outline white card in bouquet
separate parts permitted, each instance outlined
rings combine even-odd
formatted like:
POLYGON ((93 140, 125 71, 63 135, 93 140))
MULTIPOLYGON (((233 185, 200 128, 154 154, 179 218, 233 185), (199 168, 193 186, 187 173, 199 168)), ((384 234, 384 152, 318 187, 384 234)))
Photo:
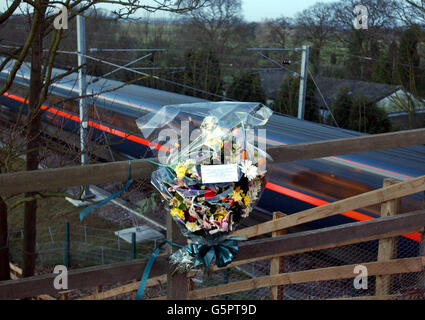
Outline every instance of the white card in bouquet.
POLYGON ((238 168, 237 164, 226 164, 224 165, 201 165, 201 169, 202 181, 203 184, 218 183, 236 182, 239 180, 238 173, 238 168))

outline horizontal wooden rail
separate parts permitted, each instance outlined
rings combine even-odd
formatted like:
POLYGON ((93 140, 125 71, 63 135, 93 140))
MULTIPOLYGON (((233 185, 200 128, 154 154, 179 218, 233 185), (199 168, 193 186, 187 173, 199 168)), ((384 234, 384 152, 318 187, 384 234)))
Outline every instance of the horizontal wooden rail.
MULTIPOLYGON (((0 175, 0 194, 8 195, 26 192, 56 190, 60 188, 74 186, 106 183, 127 181, 128 175, 128 161, 78 166, 13 173, 0 175)), ((342 139, 315 142, 277 147, 268 150, 276 163, 318 158, 328 156, 365 152, 376 150, 395 148, 421 144, 425 144, 425 129, 412 130, 342 139)), ((149 178, 156 166, 143 160, 132 160, 132 178, 149 178)))
POLYGON ((326 300, 390 300, 402 297, 404 296, 401 294, 395 294, 393 295, 389 295, 371 296, 365 296, 347 297, 343 297, 328 299, 326 300))
MULTIPOLYGON (((55 191, 61 188, 65 187, 128 181, 129 161, 121 161, 80 166, 73 166, 60 168, 29 171, 24 171, 13 173, 0 175, 0 194, 9 195, 33 191, 55 191)), ((131 177, 141 179, 150 179, 152 173, 158 166, 144 160, 134 160, 131 164, 131 177)))
MULTIPOLYGON (((358 264, 325 268, 311 270, 260 277, 252 279, 191 291, 187 294, 189 299, 203 299, 208 297, 239 292, 273 286, 293 284, 341 279, 353 278, 359 275, 354 273, 354 269, 358 264)), ((398 274, 404 273, 419 272, 424 270, 425 262, 425 257, 400 259, 384 262, 378 262, 362 263, 368 269, 368 276, 398 274)))
MULTIPOLYGON (((101 300, 105 299, 130 292, 137 291, 141 281, 137 281, 132 283, 109 290, 92 295, 83 297, 76 300, 101 300)), ((167 275, 163 275, 153 278, 149 278, 146 283, 145 288, 155 286, 162 283, 166 283, 167 279, 167 275)))
POLYGON ((346 138, 306 143, 270 148, 266 151, 273 157, 274 162, 286 162, 340 155, 359 153, 403 147, 415 145, 425 144, 425 129, 419 129, 402 131, 373 135, 367 135, 350 138, 346 138))
MULTIPOLYGON (((295 233, 271 238, 255 240, 247 242, 241 242, 239 246, 239 251, 233 262, 226 267, 231 267, 278 256, 282 256, 311 251, 337 247, 367 241, 393 237, 404 234, 421 230, 425 225, 425 209, 391 217, 386 217, 360 222, 356 222, 325 228, 314 230, 295 233)), ((219 268, 214 267, 215 271, 219 268)))
POLYGON ((38 298, 36 299, 41 300, 58 300, 52 297, 53 296, 45 295, 40 295, 36 297, 38 298))
MULTIPOLYGON (((119 263, 102 266, 98 266, 75 270, 68 271, 68 289, 70 290, 86 288, 101 285, 115 284, 119 282, 129 281, 140 278, 148 260, 135 260, 135 261, 119 263)), ((0 300, 13 299, 19 299, 37 296, 44 294, 54 294, 59 292, 53 287, 54 279, 58 274, 47 274, 45 275, 37 276, 16 280, 4 281, 0 282, 0 300)), ((157 259, 150 273, 151 277, 161 276, 167 273, 169 266, 168 258, 160 255, 157 259)))
POLYGON ((424 191, 425 189, 425 176, 420 177, 368 192, 321 206, 313 208, 307 210, 269 221, 246 228, 235 231, 234 236, 250 238, 260 235, 273 232, 320 219, 336 215, 348 211, 369 206, 424 191))
MULTIPOLYGON (((281 255, 285 255, 328 248, 375 239, 390 237, 409 232, 417 231, 425 225, 425 210, 423 210, 392 217, 380 218, 374 220, 354 223, 322 229, 257 240, 246 242, 241 242, 239 252, 235 259, 235 263, 248 263, 247 260, 255 258, 259 260, 281 255)), ((137 260, 135 261, 69 271, 68 276, 68 285, 70 290, 129 281, 140 278, 146 264, 146 260, 137 260)), ((46 294, 53 294, 58 292, 53 286, 54 274, 50 274, 13 281, 0 282, 0 299, 18 299, 46 294)), ((161 255, 154 264, 150 276, 154 277, 161 276, 167 273, 169 267, 169 263, 166 256, 161 255)))

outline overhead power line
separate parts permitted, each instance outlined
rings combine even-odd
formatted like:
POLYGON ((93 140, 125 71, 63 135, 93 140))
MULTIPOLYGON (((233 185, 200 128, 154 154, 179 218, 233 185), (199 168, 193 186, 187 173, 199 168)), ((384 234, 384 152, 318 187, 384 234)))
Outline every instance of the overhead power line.
MULTIPOLYGON (((202 93, 212 96, 218 97, 226 100, 235 101, 235 100, 227 97, 209 92, 208 91, 196 88, 174 81, 166 79, 143 72, 122 66, 100 59, 86 55, 85 56, 86 58, 92 60, 113 66, 117 68, 120 68, 134 73, 153 78, 154 79, 165 82, 171 84, 179 86, 202 93)), ((74 52, 69 52, 62 51, 62 53, 66 53, 77 54, 74 52)))
MULTIPOLYGON (((348 56, 364 60, 369 61, 381 61, 392 64, 393 62, 394 61, 386 60, 382 60, 378 58, 374 58, 366 56, 357 55, 344 52, 331 52, 333 53, 340 56, 348 56)), ((422 70, 425 70, 425 68, 420 67, 402 63, 396 62, 394 63, 401 66, 411 67, 422 70)), ((340 50, 344 48, 326 48, 325 51, 336 50, 340 50)), ((314 50, 319 51, 323 51, 317 48, 311 48, 314 50)))
POLYGON ((162 51, 166 51, 166 49, 118 49, 120 48, 114 49, 105 49, 95 48, 91 48, 90 47, 89 52, 151 52, 162 51))
POLYGON ((309 68, 307 68, 309 74, 312 80, 318 91, 320 96, 324 103, 332 118, 337 127, 339 127, 339 126, 331 110, 322 93, 314 78, 312 73, 311 72, 309 68))

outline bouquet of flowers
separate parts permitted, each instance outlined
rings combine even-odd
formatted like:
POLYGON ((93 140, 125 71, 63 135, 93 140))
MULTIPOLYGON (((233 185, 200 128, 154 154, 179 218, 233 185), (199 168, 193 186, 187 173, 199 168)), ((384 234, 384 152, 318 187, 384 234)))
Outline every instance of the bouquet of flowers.
POLYGON ((220 102, 216 103, 199 103, 164 107, 157 114, 138 119, 137 123, 145 136, 160 128, 178 130, 180 120, 180 130, 184 132, 183 122, 193 134, 197 129, 196 137, 184 147, 181 138, 176 141, 169 141, 170 148, 165 148, 168 152, 160 158, 164 164, 152 174, 151 182, 169 205, 169 212, 173 218, 181 227, 183 234, 191 240, 187 246, 174 253, 170 258, 171 263, 175 264, 177 270, 187 271, 201 264, 208 268, 213 261, 220 267, 224 267, 232 261, 238 250, 238 241, 243 239, 229 237, 231 233, 242 219, 248 217, 260 196, 264 186, 266 170, 266 159, 270 158, 262 149, 254 145, 254 128, 266 124, 273 111, 258 103, 239 103, 220 102))

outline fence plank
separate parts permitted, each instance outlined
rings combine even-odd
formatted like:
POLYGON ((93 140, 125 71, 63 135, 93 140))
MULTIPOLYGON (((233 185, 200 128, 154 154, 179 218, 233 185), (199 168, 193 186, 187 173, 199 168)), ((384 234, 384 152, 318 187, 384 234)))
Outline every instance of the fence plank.
MULTIPOLYGON (((200 289, 189 292, 189 299, 201 299, 209 297, 262 288, 271 286, 312 282, 341 279, 352 278, 356 276, 353 271, 356 265, 352 265, 315 269, 304 271, 261 277, 202 289, 200 289)), ((364 263, 363 265, 367 267, 368 275, 385 275, 404 273, 419 272, 424 270, 425 262, 425 258, 424 257, 412 258, 400 259, 384 262, 378 262, 364 263)))
MULTIPOLYGON (((130 281, 134 279, 140 279, 141 276, 147 262, 147 260, 137 260, 129 262, 125 262, 68 271, 68 286, 69 290, 93 287, 100 285, 116 284, 118 282, 130 281)), ((7 299, 19 299, 37 296, 43 294, 55 294, 59 292, 53 286, 54 278, 58 275, 54 273, 12 281, 4 281, 0 282, 0 300, 7 299)), ((162 255, 158 257, 153 266, 150 275, 153 277, 160 276, 168 272, 169 263, 166 256, 162 255)))
MULTIPOLYGON (((0 194, 9 195, 22 193, 28 190, 39 191, 56 191, 61 188, 75 186, 127 181, 128 175, 129 161, 120 161, 116 162, 104 163, 81 166, 73 166, 60 168, 18 172, 0 175, 0 194)), ((131 176, 140 179, 144 178, 149 179, 152 172, 158 167, 151 163, 143 160, 133 160, 131 167, 131 176)))
POLYGON ((36 299, 41 300, 58 300, 48 295, 41 295, 36 297, 38 298, 36 299))
MULTIPOLYGON (((275 257, 271 259, 270 264, 270 275, 273 275, 283 273, 285 270, 284 262, 284 258, 281 256, 277 257, 275 257)), ((270 287, 270 300, 282 300, 283 296, 283 286, 274 286, 270 287)), ((272 233, 272 237, 274 237, 284 235, 287 233, 287 230, 280 230, 272 233)), ((284 214, 279 212, 275 212, 273 215, 273 219, 281 218, 282 217, 286 215, 284 214)))
POLYGON ((269 221, 246 228, 234 232, 234 236, 249 238, 302 224, 316 220, 328 217, 351 210, 365 207, 386 201, 420 192, 425 190, 425 175, 417 178, 406 181, 393 185, 368 192, 321 206, 310 209, 281 218, 269 221))
POLYGON ((328 299, 326 300, 390 300, 396 298, 402 297, 404 296, 400 294, 396 294, 394 295, 389 295, 373 296, 369 296, 351 297, 344 297, 328 299))
POLYGON ((419 129, 411 130, 387 133, 375 135, 367 135, 350 138, 337 139, 324 141, 314 142, 270 148, 266 151, 273 157, 274 162, 286 162, 340 155, 359 153, 380 150, 403 147, 415 145, 425 144, 425 129, 419 129))
MULTIPOLYGON (((315 230, 302 232, 271 238, 250 241, 248 242, 241 242, 239 246, 239 251, 233 262, 226 267, 231 267, 252 262, 271 258, 277 256, 282 256, 309 251, 331 248, 367 241, 387 238, 420 230, 425 224, 425 210, 417 211, 396 216, 346 224, 315 230)), ((215 265, 212 270, 220 270, 215 265)))
MULTIPOLYGON (((12 280, 17 280, 21 278, 23 272, 21 268, 18 266, 9 262, 11 273, 10 275, 12 280)), ((37 300, 56 300, 56 299, 48 295, 41 295, 36 297, 37 300)))
MULTIPOLYGON (((88 296, 78 299, 76 300, 100 300, 105 299, 130 292, 131 292, 138 289, 140 282, 141 281, 138 281, 112 289, 96 294, 88 296)), ((160 276, 148 279, 148 280, 146 284, 146 288, 149 287, 157 285, 163 283, 165 283, 167 279, 165 275, 161 275, 163 276, 160 276)))
MULTIPOLYGON (((190 289, 190 278, 188 278, 186 273, 173 272, 173 267, 170 265, 167 275, 167 300, 187 300, 187 295, 190 289)), ((176 243, 184 245, 187 240, 182 234, 179 227, 170 214, 167 214, 167 239, 174 243, 176 243)), ((176 251, 178 249, 171 247, 169 252, 171 253, 176 251)))
MULTIPOLYGON (((106 163, 81 166, 76 166, 53 169, 37 170, 29 172, 20 172, 0 175, 0 194, 9 195, 37 191, 53 191, 65 187, 96 184, 127 181, 128 175, 128 162, 123 160, 118 162, 106 163)), ((268 151, 274 159, 275 163, 318 158, 323 157, 402 147, 421 144, 425 144, 425 129, 412 130, 342 139, 331 140, 284 146, 270 149, 268 151)), ((149 178, 156 166, 149 162, 135 159, 132 163, 132 178, 149 178)))
MULTIPOLYGON (((281 236, 273 238, 256 240, 240 244, 240 249, 235 261, 245 261, 249 259, 269 259, 275 256, 284 255, 327 248, 375 239, 384 238, 419 230, 425 223, 425 210, 418 211, 392 217, 380 218, 370 221, 358 222, 345 225, 281 236)), ((107 285, 140 278, 146 264, 147 260, 138 260, 131 262, 127 262, 68 271, 68 285, 70 290, 91 287, 101 284, 107 285)), ((53 281, 57 274, 48 274, 14 281, 6 281, 0 282, 0 299, 17 299, 45 294, 53 294, 58 292, 53 286, 53 281)), ((153 277, 165 274, 169 269, 168 257, 161 255, 156 261, 149 275, 153 277)))
MULTIPOLYGON (((397 258, 397 237, 388 238, 379 240, 378 253, 377 261, 388 261, 397 258)), ((378 296, 384 296, 390 294, 390 285, 391 277, 387 275, 383 276, 376 276, 375 295, 378 296)), ((400 205, 400 199, 394 199, 381 203, 381 217, 385 217, 392 216, 398 214, 400 205)), ((394 185, 400 182, 393 179, 385 179, 383 183, 383 187, 394 185)))

